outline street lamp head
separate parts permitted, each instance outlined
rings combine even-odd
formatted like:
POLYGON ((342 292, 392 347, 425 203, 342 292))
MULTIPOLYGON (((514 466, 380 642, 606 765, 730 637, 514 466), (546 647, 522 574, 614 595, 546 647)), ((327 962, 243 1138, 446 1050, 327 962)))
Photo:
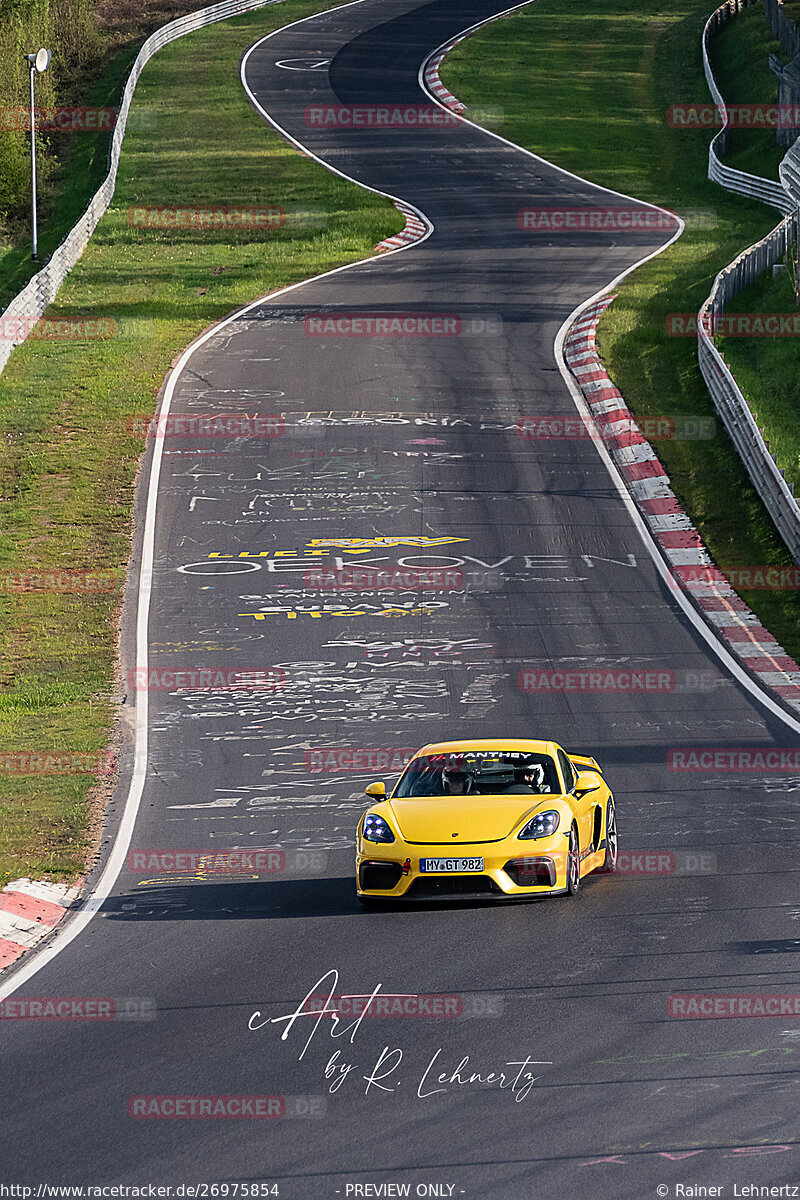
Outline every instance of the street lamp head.
POLYGON ((24 57, 29 64, 31 69, 35 68, 37 72, 42 73, 47 70, 51 59, 50 51, 42 47, 36 54, 26 54, 24 57))

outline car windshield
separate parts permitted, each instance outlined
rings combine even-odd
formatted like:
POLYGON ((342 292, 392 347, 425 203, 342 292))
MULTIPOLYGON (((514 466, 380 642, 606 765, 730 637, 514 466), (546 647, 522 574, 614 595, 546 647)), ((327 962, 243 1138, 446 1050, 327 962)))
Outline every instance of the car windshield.
POLYGON ((400 780, 395 794, 397 798, 422 797, 442 797, 454 795, 557 794, 561 791, 554 761, 549 755, 525 751, 483 750, 470 750, 459 753, 425 755, 412 760, 400 780))

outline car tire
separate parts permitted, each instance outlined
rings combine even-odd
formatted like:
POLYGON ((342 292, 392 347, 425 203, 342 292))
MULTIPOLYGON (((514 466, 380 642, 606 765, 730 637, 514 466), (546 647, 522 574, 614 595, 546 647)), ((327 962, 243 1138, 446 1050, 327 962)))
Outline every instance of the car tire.
POLYGON ((566 894, 574 898, 580 890, 580 848, 577 828, 574 823, 570 828, 567 862, 566 894))
POLYGON ((618 856, 618 839, 615 808, 613 800, 609 799, 606 812, 606 841, 604 860, 598 872, 607 874, 614 873, 616 869, 618 856))

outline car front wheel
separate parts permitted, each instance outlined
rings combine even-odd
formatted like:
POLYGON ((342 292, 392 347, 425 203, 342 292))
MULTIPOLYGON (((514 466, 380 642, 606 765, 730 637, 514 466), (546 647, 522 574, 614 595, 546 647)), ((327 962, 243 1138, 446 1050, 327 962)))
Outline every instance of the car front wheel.
POLYGON ((570 829, 567 865, 567 894, 572 897, 577 896, 580 886, 580 852, 578 834, 574 824, 570 829))
POLYGON ((606 819, 605 855, 602 866, 600 868, 600 873, 613 873, 616 869, 618 854, 618 837, 614 802, 610 799, 607 806, 606 819))

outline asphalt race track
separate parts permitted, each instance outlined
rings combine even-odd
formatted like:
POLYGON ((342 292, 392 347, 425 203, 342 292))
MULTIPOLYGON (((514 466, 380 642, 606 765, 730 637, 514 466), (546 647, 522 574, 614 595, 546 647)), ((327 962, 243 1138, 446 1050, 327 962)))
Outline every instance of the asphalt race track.
MULTIPOLYGON (((576 413, 552 351, 558 329, 577 306, 673 233, 528 232, 516 223, 521 207, 570 208, 627 204, 470 127, 357 129, 309 124, 309 105, 431 104, 416 82, 421 63, 439 44, 502 7, 501 2, 365 0, 280 31, 250 53, 244 75, 257 103, 286 132, 339 171, 417 206, 435 227, 423 244, 330 275, 253 306, 198 346, 175 382, 174 414, 283 414, 282 437, 166 437, 159 483, 149 640, 150 682, 147 777, 130 848, 282 848, 288 869, 252 877, 123 869, 98 915, 13 996, 143 998, 145 1020, 2 1022, 4 1177, 25 1184, 276 1182, 286 1198, 354 1196, 353 1185, 410 1185, 412 1196, 649 1198, 660 1184, 746 1185, 799 1183, 797 1109, 800 1026, 796 1017, 682 1020, 667 1014, 670 994, 791 993, 798 983, 797 780, 786 776, 677 773, 666 768, 671 748, 793 746, 797 735, 728 675, 665 588, 597 449, 587 438, 530 441, 516 435, 519 416, 576 413), (665 855, 670 869, 588 878, 578 898, 516 904, 452 903, 362 912, 353 893, 353 841, 366 783, 391 774, 319 750, 415 748, 431 739, 540 735, 600 758, 616 795, 623 850, 665 855), (367 1018, 341 1036, 326 1022, 261 1023, 293 1012, 309 991, 368 995, 380 984, 383 993, 448 997, 444 1015, 367 1018), (156 1095, 280 1096, 278 1120, 158 1120, 129 1116, 130 1098, 156 1095), (451 567, 464 586, 440 592, 321 591, 315 570, 351 564, 451 567), (517 684, 525 670, 634 666, 672 681, 647 691, 526 691, 517 684), (414 336, 319 335, 318 319, 412 315, 414 336), (270 670, 269 687, 175 688, 165 670, 270 670), (501 1072, 508 1087, 461 1082, 471 1072, 501 1072), (276 62, 330 59, 329 69, 287 70, 276 62)), ((131 721, 144 693, 131 686, 125 706, 131 721)), ((146 484, 141 485, 137 561, 141 558, 146 484)), ((128 635, 125 668, 136 665, 128 635)))

